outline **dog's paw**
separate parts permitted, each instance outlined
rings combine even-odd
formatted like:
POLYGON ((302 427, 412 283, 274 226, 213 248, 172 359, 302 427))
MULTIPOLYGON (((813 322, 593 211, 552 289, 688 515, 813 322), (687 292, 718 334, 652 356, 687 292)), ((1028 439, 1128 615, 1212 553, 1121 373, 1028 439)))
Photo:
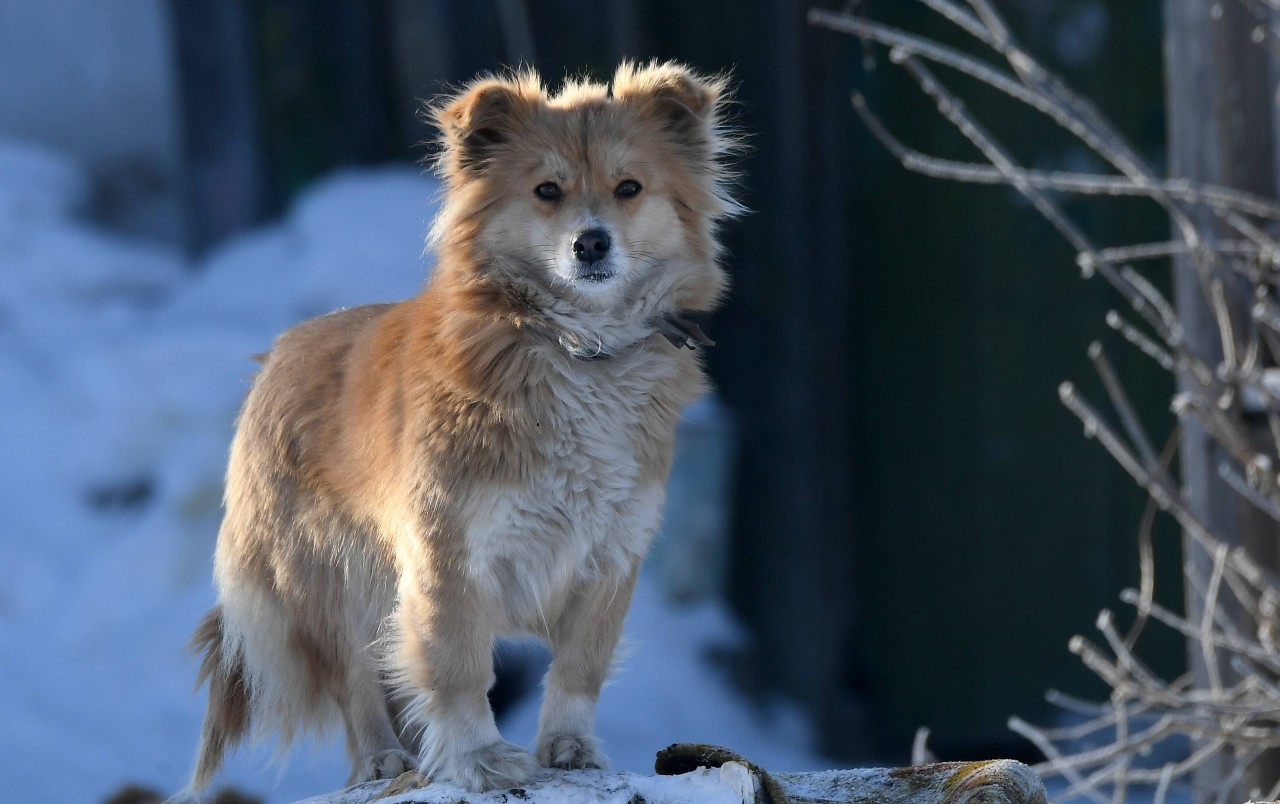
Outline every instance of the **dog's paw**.
POLYGON ((561 769, 607 769, 610 763, 600 750, 597 739, 591 736, 556 734, 542 740, 538 748, 537 757, 543 766, 561 769))
POLYGON ((499 741, 471 751, 425 763, 420 770, 434 781, 447 782, 474 792, 484 792, 489 790, 522 786, 538 769, 540 765, 532 754, 513 744, 505 741, 499 741))
POLYGON ((417 759, 410 753, 402 749, 389 749, 365 757, 362 761, 356 775, 356 784, 374 780, 395 779, 408 771, 415 770, 417 765, 417 759))

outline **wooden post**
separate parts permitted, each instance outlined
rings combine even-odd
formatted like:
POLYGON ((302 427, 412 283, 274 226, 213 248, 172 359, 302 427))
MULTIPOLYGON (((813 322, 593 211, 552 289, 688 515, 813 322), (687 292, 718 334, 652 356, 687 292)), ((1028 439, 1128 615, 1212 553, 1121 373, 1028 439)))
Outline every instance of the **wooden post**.
MULTIPOLYGON (((1275 81, 1280 64, 1273 50, 1252 40, 1255 28, 1265 24, 1246 3, 1202 0, 1164 0, 1170 174, 1175 177, 1235 188, 1274 198, 1277 190, 1275 81)), ((1274 521, 1255 515, 1218 476, 1218 465, 1226 457, 1203 429, 1188 419, 1181 451, 1184 488, 1190 509, 1229 544, 1243 547, 1264 566, 1277 569, 1276 545, 1280 543, 1280 530, 1274 521)), ((1190 256, 1174 260, 1175 297, 1189 350, 1216 366, 1223 355, 1217 325, 1205 299, 1190 256)), ((1246 800, 1251 788, 1270 786, 1280 774, 1280 757, 1262 758, 1225 800, 1246 800)), ((1207 764, 1195 777, 1196 787, 1205 792, 1220 792, 1230 757, 1222 757, 1220 762, 1207 764)), ((1188 538, 1184 537, 1185 559, 1202 580, 1208 577, 1212 559, 1188 538)), ((1192 212, 1197 228, 1225 237, 1226 229, 1206 207, 1192 212)), ((1197 645, 1190 645, 1190 661, 1199 685, 1208 685, 1204 656, 1197 645)), ((1191 588, 1185 590, 1189 619, 1196 621, 1206 602, 1191 588)), ((1224 680, 1231 678, 1230 668, 1221 667, 1224 680)))

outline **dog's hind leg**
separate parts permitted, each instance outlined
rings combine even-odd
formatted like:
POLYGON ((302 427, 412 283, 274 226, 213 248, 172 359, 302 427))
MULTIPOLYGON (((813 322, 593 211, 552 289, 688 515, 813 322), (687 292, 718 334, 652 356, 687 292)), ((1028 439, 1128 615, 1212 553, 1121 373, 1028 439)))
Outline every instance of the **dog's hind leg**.
POLYGON ((303 618, 296 617, 288 646, 307 676, 313 697, 323 695, 330 697, 342 716, 352 770, 349 783, 396 777, 416 765, 416 758, 404 748, 398 737, 385 701, 384 690, 368 640, 361 638, 368 635, 359 623, 332 620, 317 624, 317 618, 310 618, 311 627, 302 627, 303 618))
POLYGON ((416 767, 417 758, 404 748, 395 730, 384 696, 384 691, 376 672, 367 666, 349 669, 344 690, 337 696, 344 720, 347 738, 347 750, 352 762, 353 771, 349 783, 358 783, 371 780, 394 778, 416 767))

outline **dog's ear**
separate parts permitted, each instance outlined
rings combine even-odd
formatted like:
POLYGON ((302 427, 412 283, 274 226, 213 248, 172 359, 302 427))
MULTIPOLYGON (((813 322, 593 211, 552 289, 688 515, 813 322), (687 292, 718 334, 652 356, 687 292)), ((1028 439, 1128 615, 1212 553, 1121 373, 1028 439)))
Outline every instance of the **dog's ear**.
POLYGON ((612 84, 612 93, 620 101, 640 104, 662 122, 663 128, 677 144, 708 155, 715 145, 717 128, 723 108, 730 100, 727 79, 722 76, 704 76, 674 62, 652 63, 643 67, 625 61, 616 71, 612 84))
POLYGON ((539 78, 531 72, 507 79, 485 78, 471 84, 460 93, 430 111, 442 135, 444 150, 442 161, 446 169, 483 172, 491 159, 494 149, 514 138, 522 125, 531 117, 536 102, 542 95, 539 78))

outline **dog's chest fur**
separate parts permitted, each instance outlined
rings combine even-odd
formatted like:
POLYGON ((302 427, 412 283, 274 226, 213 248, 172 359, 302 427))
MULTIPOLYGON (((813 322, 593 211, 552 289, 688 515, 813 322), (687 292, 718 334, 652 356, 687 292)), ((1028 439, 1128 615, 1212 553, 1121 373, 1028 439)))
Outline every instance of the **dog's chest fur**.
POLYGON ((658 398, 673 369, 670 359, 641 353, 620 361, 567 365, 530 384, 528 409, 523 412, 521 450, 509 458, 519 462, 518 481, 479 488, 471 502, 467 540, 470 576, 491 601, 504 629, 545 633, 548 621, 577 581, 626 577, 646 550, 660 521, 674 422, 658 398))

